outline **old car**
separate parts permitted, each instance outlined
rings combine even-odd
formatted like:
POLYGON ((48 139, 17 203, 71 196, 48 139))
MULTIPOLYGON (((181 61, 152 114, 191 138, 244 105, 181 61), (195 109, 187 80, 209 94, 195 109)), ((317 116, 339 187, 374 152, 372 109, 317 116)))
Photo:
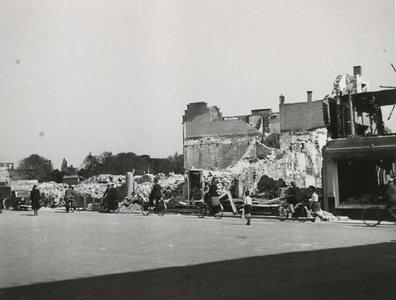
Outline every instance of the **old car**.
POLYGON ((25 209, 23 210, 31 209, 32 205, 31 204, 30 195, 30 191, 28 190, 16 190, 11 192, 10 201, 10 206, 12 206, 14 210, 18 210, 25 209))

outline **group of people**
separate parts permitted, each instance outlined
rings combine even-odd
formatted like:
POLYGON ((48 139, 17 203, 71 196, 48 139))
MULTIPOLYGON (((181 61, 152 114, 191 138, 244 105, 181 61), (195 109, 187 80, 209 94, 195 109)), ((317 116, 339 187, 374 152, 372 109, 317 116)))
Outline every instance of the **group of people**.
POLYGON ((296 183, 292 180, 286 194, 286 199, 290 209, 292 213, 295 213, 296 208, 299 207, 304 210, 307 217, 314 216, 318 216, 322 218, 321 210, 321 206, 319 201, 319 197, 314 186, 309 186, 308 190, 308 194, 304 195, 301 195, 300 190, 296 185, 296 183))
MULTIPOLYGON (((314 186, 309 186, 308 191, 308 197, 301 196, 300 191, 293 180, 287 192, 286 199, 292 212, 295 212, 296 206, 300 204, 302 207, 306 207, 307 211, 307 216, 317 216, 322 218, 322 212, 320 204, 318 195, 314 186)), ((385 192, 384 199, 386 203, 386 208, 390 214, 396 218, 396 211, 395 213, 396 205, 396 191, 395 178, 391 177, 388 181, 388 185, 385 192)))
MULTIPOLYGON (((286 194, 286 199, 291 211, 295 212, 297 206, 305 207, 307 210, 307 216, 317 216, 322 217, 321 212, 322 212, 318 195, 314 186, 309 186, 308 191, 308 197, 302 197, 299 189, 294 181, 292 181, 286 194)), ((217 208, 221 206, 217 192, 217 180, 213 177, 210 185, 206 187, 204 191, 205 193, 204 198, 208 208, 211 213, 215 213, 217 208)), ((395 179, 392 177, 389 181, 389 186, 385 195, 387 202, 386 209, 393 215, 395 215, 394 208, 396 205, 396 192, 395 179)), ((149 203, 157 209, 159 201, 162 197, 162 188, 158 182, 158 178, 156 176, 149 198, 149 203)), ((40 208, 40 193, 37 185, 34 185, 30 193, 30 198, 32 201, 32 208, 34 212, 34 215, 38 215, 38 211, 40 208)), ((244 211, 247 221, 246 225, 250 225, 251 216, 252 200, 250 196, 250 191, 246 190, 243 197, 244 205, 244 211)), ((118 199, 118 194, 114 184, 109 184, 102 198, 108 203, 105 204, 109 205, 118 199)), ((75 200, 78 196, 70 184, 68 188, 65 192, 65 202, 75 200)))

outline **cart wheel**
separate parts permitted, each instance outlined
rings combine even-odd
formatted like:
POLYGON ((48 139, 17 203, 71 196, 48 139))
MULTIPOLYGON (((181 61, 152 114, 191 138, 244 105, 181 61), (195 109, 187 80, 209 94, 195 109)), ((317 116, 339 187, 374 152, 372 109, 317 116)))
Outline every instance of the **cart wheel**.
POLYGON ((146 216, 150 214, 151 209, 150 205, 146 206, 147 205, 142 205, 141 208, 141 213, 146 216))
POLYGON ((220 205, 220 207, 216 213, 214 213, 214 217, 217 219, 221 219, 223 215, 224 210, 222 205, 220 205))
POLYGON ((207 212, 206 209, 207 209, 205 204, 199 203, 196 208, 196 213, 199 218, 204 218, 207 212))

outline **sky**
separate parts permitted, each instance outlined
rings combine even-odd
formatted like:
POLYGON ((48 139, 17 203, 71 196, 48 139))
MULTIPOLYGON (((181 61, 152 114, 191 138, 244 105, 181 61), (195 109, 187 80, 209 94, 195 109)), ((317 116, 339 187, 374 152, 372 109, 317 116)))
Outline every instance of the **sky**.
POLYGON ((396 74, 391 65, 395 65, 395 1, 385 0, 264 0, 196 0, 117 0, 70 0, 66 1, 48 0, 0 0, 0 105, 1 109, 0 162, 12 162, 18 165, 19 161, 35 153, 51 161, 55 169, 60 169, 63 158, 73 167, 80 167, 87 154, 99 155, 105 151, 114 153, 128 152, 160 158, 183 152, 182 117, 189 103, 204 101, 210 106, 218 106, 224 116, 247 115, 254 109, 271 108, 274 112, 279 112, 279 96, 284 94, 286 103, 306 102, 307 91, 313 91, 313 100, 319 100, 330 94, 336 77, 340 74, 353 74, 353 66, 362 66, 362 76, 369 81, 370 90, 381 90, 380 86, 396 86, 396 74))

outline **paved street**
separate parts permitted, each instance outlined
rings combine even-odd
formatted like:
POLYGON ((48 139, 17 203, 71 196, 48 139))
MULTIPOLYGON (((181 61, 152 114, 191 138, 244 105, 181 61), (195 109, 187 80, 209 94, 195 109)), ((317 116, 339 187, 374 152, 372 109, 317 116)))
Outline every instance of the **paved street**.
POLYGON ((396 226, 390 225, 369 228, 360 223, 320 223, 289 221, 282 222, 273 219, 253 218, 251 226, 245 226, 245 220, 237 218, 224 218, 218 221, 212 217, 199 218, 187 215, 145 216, 137 214, 101 214, 94 212, 77 212, 67 214, 62 210, 43 209, 36 218, 31 211, 4 211, 0 216, 0 299, 241 299, 396 299, 396 226))

